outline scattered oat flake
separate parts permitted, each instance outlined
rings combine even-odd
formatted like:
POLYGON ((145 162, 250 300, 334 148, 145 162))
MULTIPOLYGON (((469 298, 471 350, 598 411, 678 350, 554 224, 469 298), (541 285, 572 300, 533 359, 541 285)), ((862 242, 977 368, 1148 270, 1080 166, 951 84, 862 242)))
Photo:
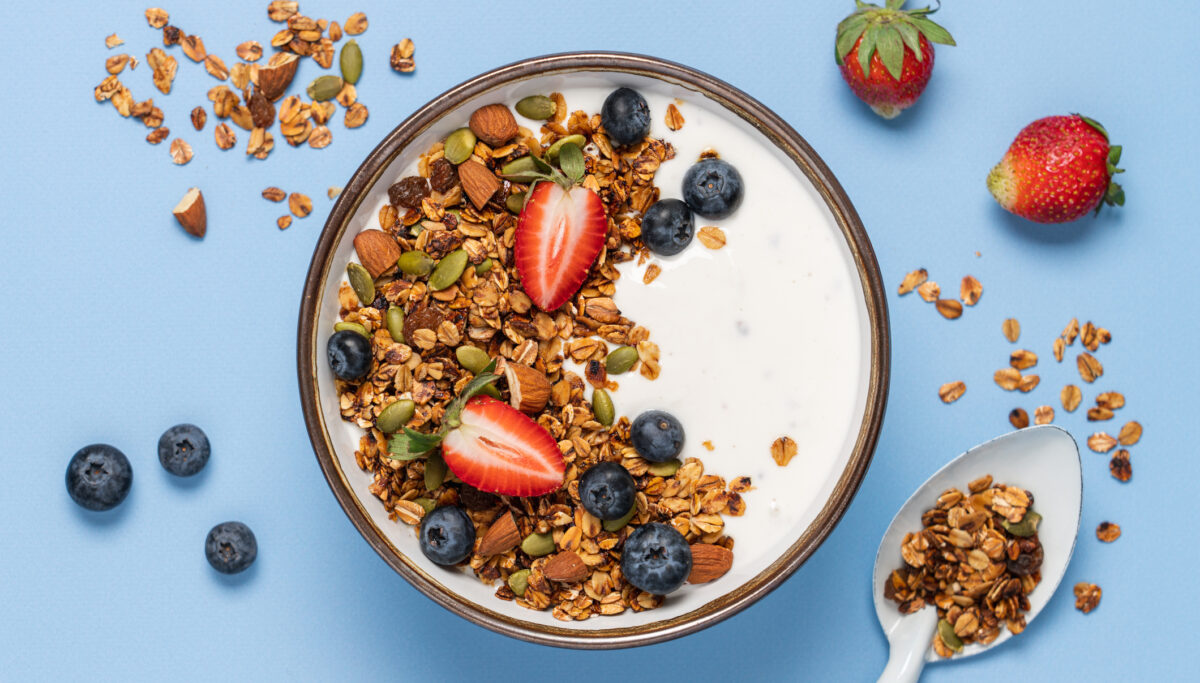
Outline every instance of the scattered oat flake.
POLYGON ((157 29, 162 28, 166 25, 169 20, 169 16, 167 12, 161 8, 153 7, 155 8, 148 8, 145 12, 145 16, 150 26, 157 29))
POLYGON ((953 320, 961 316, 963 309, 962 305, 959 301, 951 299, 938 299, 935 304, 938 311, 943 317, 953 320))
POLYGON ((279 187, 271 186, 263 190, 261 194, 263 198, 273 202, 279 202, 287 198, 287 193, 279 187))
POLYGON ((1095 452, 1100 453, 1106 453, 1110 451, 1118 445, 1117 439, 1104 432, 1098 432, 1091 435, 1087 440, 1088 447, 1095 452))
POLYGON ((289 209, 297 218, 303 218, 310 214, 312 210, 312 204, 311 200, 308 196, 301 193, 290 193, 288 200, 289 209))
POLYGON ((720 228, 713 226, 705 226, 698 231, 697 237, 702 244, 709 249, 716 250, 722 248, 726 243, 726 238, 725 234, 720 228))
POLYGON ((204 62, 206 71, 215 78, 222 81, 226 80, 229 76, 229 72, 222 59, 215 55, 210 54, 205 57, 204 62))
POLYGON ((1036 366, 1038 359, 1037 354, 1031 351, 1023 349, 1020 349, 1010 354, 1010 366, 1019 370, 1027 369, 1036 366))
POLYGON ((1103 368, 1100 362, 1093 356, 1089 353, 1083 351, 1077 358, 1077 367, 1080 375, 1083 380, 1088 383, 1092 383, 1098 378, 1103 375, 1103 368))
POLYGON ((169 150, 173 163, 180 165, 186 164, 193 158, 193 152, 190 144, 180 138, 176 138, 171 143, 169 150))
POLYGON ((1011 367, 1007 367, 999 370, 994 373, 994 381, 1001 388, 1007 391, 1012 391, 1017 389, 1020 385, 1022 379, 1020 371, 1011 367))
POLYGON ((227 150, 236 145, 236 135, 227 123, 221 123, 214 128, 214 133, 215 141, 218 147, 223 150, 227 150))
POLYGON ((1139 422, 1135 421, 1130 421, 1125 424, 1119 432, 1117 439, 1122 446, 1131 446, 1136 444, 1140 439, 1142 435, 1143 429, 1139 422))
POLYGON ((1106 543, 1112 543, 1120 537, 1121 533, 1121 529, 1119 525, 1106 521, 1099 524, 1096 530, 1096 535, 1099 540, 1106 543))
POLYGON ((1020 334, 1020 323, 1014 318, 1007 318, 1002 325, 1002 331, 1006 339, 1011 342, 1014 343, 1018 341, 1020 334))
POLYGON ((1085 614, 1089 613, 1098 606, 1101 598, 1102 591, 1100 587, 1093 583, 1080 582, 1075 585, 1074 592, 1076 599, 1075 604, 1076 608, 1085 614))
POLYGON ((1073 344, 1078 335, 1080 330, 1080 326, 1077 318, 1072 318, 1061 334, 1068 346, 1073 344))
POLYGON ((899 286, 898 291, 898 295, 904 295, 912 291, 928 280, 928 274, 926 269, 920 268, 907 274, 899 286))
POLYGON ((1055 339, 1053 346, 1053 354, 1057 362, 1061 362, 1063 360, 1065 349, 1065 341, 1061 336, 1055 339))
POLYGON ((1111 391, 1099 394, 1096 398, 1096 402, 1097 406, 1107 408, 1111 410, 1116 410, 1122 408, 1125 404, 1125 397, 1119 392, 1111 391))
POLYGON ((942 384, 938 391, 938 394, 943 403, 949 404, 958 400, 966 392, 966 385, 961 380, 942 384))
POLYGON ((1105 421, 1113 418, 1114 414, 1112 410, 1099 406, 1091 408, 1086 413, 1088 421, 1105 421))
POLYGON ((207 119, 207 114, 204 108, 197 106, 192 111, 190 117, 195 130, 200 131, 203 129, 207 119))
POLYGON ((714 450, 714 446, 711 440, 707 440, 701 443, 706 450, 710 451, 710 452, 714 450))
POLYGON ((159 127, 154 129, 147 135, 146 140, 151 144, 158 144, 168 137, 170 133, 169 128, 165 127, 159 127))
POLYGON ((366 106, 360 102, 354 102, 347 110, 344 115, 344 125, 348 128, 356 128, 362 126, 366 121, 369 115, 369 112, 366 106))
POLYGON ((342 187, 332 186, 327 189, 327 197, 331 200, 339 196, 343 189, 342 187))
POLYGON ((927 281, 918 286, 917 291, 919 296, 926 302, 932 303, 938 300, 940 296, 940 286, 934 281, 927 281))
POLYGON ((771 446, 771 454, 778 466, 786 466, 797 453, 798 450, 796 442, 790 437, 784 436, 775 440, 771 446))
POLYGON ((1039 425, 1049 424, 1053 422, 1055 411, 1050 405, 1043 405, 1035 408, 1034 420, 1034 424, 1039 425))
POLYGON ((117 54, 106 59, 105 66, 107 72, 114 75, 118 74, 123 70, 130 59, 129 54, 117 54))
POLYGON ((661 272, 661 267, 653 263, 646 267, 643 277, 644 284, 649 284, 658 277, 661 272))
POLYGON ((236 52, 239 58, 247 62, 255 62, 263 56, 263 50, 262 46, 259 42, 251 40, 239 44, 236 48, 236 52))
POLYGON ((105 44, 108 49, 112 49, 125 43, 117 34, 113 33, 105 38, 105 44))
POLYGON ((298 1, 294 0, 273 0, 268 5, 268 16, 272 21, 279 22, 283 22, 287 20, 298 12, 298 1))
POLYGON ((322 125, 314 127, 308 138, 308 142, 309 146, 315 149, 321 149, 326 147, 332 142, 332 137, 328 127, 322 125))
POLYGON ((669 130, 673 131, 677 131, 684 125, 685 120, 679 110, 674 103, 668 105, 665 122, 669 130))
POLYGON ((288 215, 283 215, 278 218, 276 222, 279 229, 282 230, 286 230, 292 223, 292 216, 288 215))
POLYGON ((1128 482, 1132 475, 1132 469, 1128 451, 1124 449, 1120 449, 1111 459, 1109 464, 1110 474, 1115 478, 1122 482, 1128 482))
POLYGON ((368 21, 365 13, 358 12, 351 15, 343 24, 343 29, 346 34, 351 35, 361 35, 368 27, 368 21))
POLYGON ((1038 386, 1040 382, 1040 377, 1037 375, 1023 375, 1019 381, 1018 388, 1022 393, 1028 393, 1038 386))
POLYGON ((1015 429, 1022 429, 1029 426, 1030 420, 1028 413, 1022 408, 1018 407, 1009 412, 1009 420, 1015 429))
POLYGON ((1082 393, 1078 386, 1069 384, 1064 386, 1060 393, 1060 398, 1064 409, 1071 413, 1077 409, 1080 404, 1082 397, 1082 393))
POLYGON ((975 305, 979 300, 983 292, 982 284, 973 275, 967 275, 962 280, 960 288, 960 297, 965 305, 971 306, 975 305))

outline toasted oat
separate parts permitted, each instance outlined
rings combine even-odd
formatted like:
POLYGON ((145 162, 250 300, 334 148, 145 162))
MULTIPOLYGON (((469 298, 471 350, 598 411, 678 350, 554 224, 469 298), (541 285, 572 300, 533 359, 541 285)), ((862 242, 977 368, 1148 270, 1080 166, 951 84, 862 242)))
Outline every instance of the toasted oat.
POLYGON ((962 280, 960 287, 960 297, 963 303, 969 306, 975 305, 979 300, 982 295, 983 288, 978 279, 971 275, 967 275, 962 280))
POLYGON ((327 190, 327 197, 332 200, 341 194, 343 188, 339 186, 330 186, 327 190))
POLYGON ((1110 459, 1109 468, 1112 476, 1122 482, 1128 482, 1132 475, 1132 469, 1128 450, 1124 449, 1119 449, 1115 455, 1110 459))
POLYGON ((1010 354, 1010 366, 1019 370, 1027 369, 1036 366, 1038 359, 1037 354, 1031 351, 1023 349, 1020 349, 1010 354))
POLYGON ((351 15, 343 24, 343 29, 346 34, 351 35, 361 35, 368 27, 368 21, 364 12, 358 12, 351 15))
POLYGON ((112 49, 125 43, 117 34, 113 33, 105 38, 105 44, 108 49, 112 49))
POLYGON ((340 24, 336 21, 331 21, 327 28, 328 36, 331 41, 336 43, 336 42, 340 41, 343 36, 343 31, 340 24))
POLYGON ((221 123, 215 127, 214 132, 215 142, 219 149, 226 150, 230 149, 236 145, 236 136, 227 123, 221 123))
POLYGON ((322 125, 318 125, 312 129, 307 141, 310 147, 317 149, 321 149, 326 147, 331 143, 332 137, 328 127, 322 125))
POLYGON ((1069 412, 1076 410, 1080 404, 1082 397, 1082 393, 1078 386, 1069 384, 1064 386, 1060 393, 1060 397, 1063 408, 1069 412))
POLYGON ((796 442, 790 437, 784 436, 775 440, 771 446, 771 456, 780 467, 786 466, 797 453, 798 449, 796 442))
POLYGON ((1007 391, 1011 391, 1015 390, 1020 386, 1022 378, 1020 371, 1011 367, 1006 367, 999 370, 994 373, 994 381, 1001 388, 1007 391))
POLYGON ((651 263, 647 267, 643 275, 643 284, 649 284, 661 274, 661 268, 658 264, 651 263))
POLYGON ((709 249, 716 250, 722 248, 726 243, 726 235, 720 228, 713 226, 706 226, 701 228, 697 233, 697 237, 702 244, 709 249))
POLYGON ((125 68, 131 57, 127 54, 117 54, 106 59, 105 68, 108 73, 114 75, 118 74, 125 68))
POLYGON ((1089 613, 1098 606, 1101 598, 1102 591, 1100 587, 1093 583, 1080 582, 1075 585, 1074 592, 1076 599, 1075 604, 1076 608, 1085 614, 1089 613))
POLYGON ((669 130, 674 131, 680 130, 686 121, 674 103, 670 103, 667 108, 665 123, 669 130))
POLYGON ((1002 325, 1002 331, 1006 339, 1014 344, 1018 341, 1020 334, 1020 323, 1014 318, 1006 318, 1002 325))
POLYGON ((280 202, 287 198, 287 193, 279 187, 271 186, 263 190, 261 194, 263 198, 273 202, 280 202))
POLYGON ((206 123, 207 117, 207 113, 203 108, 198 106, 193 109, 190 116, 191 121, 196 131, 201 131, 206 123))
POLYGON ((1039 425, 1049 424, 1053 421, 1055 412, 1052 406, 1047 405, 1037 406, 1035 410, 1034 419, 1034 424, 1039 425))
POLYGON ((938 300, 940 296, 940 286, 934 281, 927 281, 917 287, 918 294, 925 302, 932 303, 938 300))
POLYGON ((966 392, 966 386, 964 382, 960 381, 956 381, 942 384, 939 389, 938 394, 943 403, 949 404, 958 400, 966 392))
POLYGON ((907 294, 926 282, 928 278, 928 273, 926 269, 922 268, 910 272, 905 276, 898 289, 898 294, 903 295, 907 294))
POLYGON ((1092 383, 1103 374, 1103 368, 1100 362, 1093 356, 1089 353, 1083 351, 1077 358, 1077 367, 1080 375, 1083 380, 1088 383, 1092 383))
POLYGON ((344 116, 344 125, 348 128, 356 128, 364 124, 369 116, 369 112, 366 106, 360 102, 355 102, 349 107, 344 116))
POLYGON ((959 301, 951 299, 939 299, 934 303, 938 311, 943 317, 953 320, 961 316, 963 309, 962 305, 959 301))
POLYGON ((283 215, 278 218, 276 222, 278 227, 281 231, 287 229, 292 223, 292 216, 288 215, 283 215))
POLYGON ((1061 362, 1063 359, 1066 345, 1064 340, 1061 336, 1055 339, 1053 346, 1053 354, 1057 362, 1061 362))
POLYGON ((1072 318, 1061 334, 1061 335, 1065 342, 1065 344, 1069 346, 1073 344, 1079 333, 1080 329, 1079 323, 1077 318, 1072 318))
POLYGON ((1131 421, 1125 424, 1120 430, 1117 439, 1121 446, 1131 446, 1136 444, 1140 439, 1142 435, 1143 429, 1139 422, 1131 421))
POLYGON ((147 142, 157 145, 167 138, 170 133, 169 128, 165 127, 159 127, 152 130, 146 137, 147 142))
POLYGON ((1097 538, 1101 541, 1107 543, 1112 543, 1120 537, 1121 533, 1121 529, 1119 525, 1106 521, 1099 524, 1096 530, 1097 538))
POLYGON ((392 47, 390 55, 390 64, 392 69, 400 73, 412 73, 415 69, 415 62, 412 57, 414 50, 412 39, 406 38, 392 47))
POLYGON ((1114 412, 1104 407, 1096 406, 1088 410, 1086 414, 1089 421, 1104 421, 1114 418, 1114 412))
POLYGON ((208 73, 219 80, 226 80, 229 76, 229 71, 221 58, 215 55, 209 54, 204 59, 205 68, 208 73))
POLYGON ((1096 405, 1114 411, 1121 408, 1125 405, 1125 397, 1119 392, 1112 391, 1099 394, 1096 398, 1096 405))
POLYGON ((247 62, 255 62, 263 56, 263 46, 257 41, 250 40, 239 44, 236 48, 236 53, 239 58, 247 62))
POLYGON ((279 22, 285 22, 298 12, 298 1, 294 0, 272 0, 268 5, 268 16, 272 21, 279 22))
POLYGON ((288 199, 289 211, 298 218, 303 218, 310 214, 312 210, 312 204, 311 200, 308 196, 301 193, 294 192, 289 195, 288 199))
POLYGON ((169 14, 161 8, 154 7, 145 10, 145 16, 149 25, 153 28, 158 29, 162 28, 167 25, 169 18, 169 14))
POLYGON ((173 162, 178 165, 183 165, 188 163, 193 157, 193 152, 191 146, 185 141, 179 138, 175 138, 171 143, 169 151, 173 162))
POLYGON ((1098 453, 1106 453, 1110 451, 1118 445, 1118 440, 1104 432, 1095 432, 1087 439, 1087 444, 1090 449, 1098 453))
POLYGON ((1038 386, 1040 382, 1040 377, 1037 375, 1022 375, 1018 384, 1018 389, 1023 393, 1028 393, 1038 386))
POLYGON ((206 59, 207 53, 203 41, 199 36, 193 35, 183 35, 180 39, 180 46, 185 55, 194 62, 202 62, 206 59))
POLYGON ((1030 420, 1028 413, 1023 408, 1017 407, 1010 411, 1009 416, 1009 420, 1015 429, 1022 429, 1029 426, 1030 420))

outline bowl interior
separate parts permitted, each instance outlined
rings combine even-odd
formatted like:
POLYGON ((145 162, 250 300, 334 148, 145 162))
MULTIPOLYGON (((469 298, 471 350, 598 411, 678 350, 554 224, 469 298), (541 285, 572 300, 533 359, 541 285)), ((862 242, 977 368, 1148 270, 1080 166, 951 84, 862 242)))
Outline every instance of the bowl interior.
POLYGON ((310 358, 317 405, 305 406, 319 459, 324 459, 322 439, 331 446, 332 460, 321 462, 347 512, 380 553, 416 586, 443 604, 490 627, 517 636, 562 645, 644 643, 731 614, 782 581, 820 543, 845 509, 870 459, 886 393, 886 318, 874 259, 864 235, 849 237, 858 220, 839 190, 820 180, 824 166, 778 144, 777 131, 742 117, 735 104, 685 80, 601 66, 576 67, 569 72, 526 74, 465 97, 460 92, 434 102, 445 109, 366 179, 361 192, 343 194, 325 231, 332 244, 323 263, 314 258, 315 297, 309 302, 313 325, 306 339, 302 311, 301 366, 310 358), (741 171, 746 183, 745 201, 732 217, 717 222, 698 218, 697 227, 714 224, 726 232, 728 245, 715 251, 694 242, 681 256, 657 261, 664 272, 652 283, 643 284, 645 266, 625 263, 615 299, 623 314, 648 327, 662 354, 662 374, 655 382, 625 374, 613 396, 618 413, 633 417, 645 408, 665 408, 680 417, 689 433, 683 457, 700 457, 709 472, 731 479, 749 475, 755 488, 745 495, 745 516, 726 518, 727 533, 735 539, 733 570, 714 583, 684 587, 655 610, 567 623, 494 597, 496 586, 483 585, 471 572, 434 566, 419 551, 415 528, 389 520, 382 504, 367 491, 373 477, 356 466, 354 454, 362 429, 340 419, 333 377, 324 359, 324 346, 338 315, 337 291, 347 262, 355 258, 352 239, 361 230, 375 227, 388 185, 413 172, 421 152, 466 122, 474 108, 492 102, 514 103, 525 95, 564 92, 569 109, 597 113, 605 96, 617 86, 634 87, 649 100, 653 134, 675 145, 677 157, 664 163, 655 178, 665 197, 679 197, 682 175, 704 149, 712 148, 741 171), (771 442, 785 434, 797 441, 799 454, 784 468, 772 461, 771 442), (675 102, 687 122, 680 131, 668 131, 663 114, 675 102))

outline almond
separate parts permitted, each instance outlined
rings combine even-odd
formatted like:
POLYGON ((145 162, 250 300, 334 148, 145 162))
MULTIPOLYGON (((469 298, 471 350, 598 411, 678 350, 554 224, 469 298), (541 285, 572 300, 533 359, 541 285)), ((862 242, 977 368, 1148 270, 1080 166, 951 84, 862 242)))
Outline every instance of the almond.
POLYGON ((369 229, 358 234, 354 239, 354 245, 360 261, 374 279, 395 267, 401 253, 400 247, 390 235, 379 230, 369 229))
POLYGON ((500 104, 490 104, 477 109, 471 116, 469 120, 469 127, 479 139, 494 148, 502 146, 518 134, 518 126, 513 115, 506 105, 500 104))
POLYGON ((476 552, 479 556, 488 557, 502 553, 516 547, 520 543, 521 538, 511 512, 507 512, 496 520, 484 535, 476 552))
POLYGON ((500 180, 483 164, 473 159, 469 159, 457 167, 458 173, 463 188, 471 202, 478 209, 482 209, 488 202, 501 186, 500 180))
POLYGON ((545 375, 534 368, 513 362, 507 362, 503 371, 507 379, 511 396, 510 403, 515 408, 529 414, 539 413, 549 401, 552 385, 545 375))
POLYGON ((190 188, 174 209, 173 213, 176 219, 186 232, 198 238, 203 238, 206 233, 206 207, 202 194, 198 188, 190 188))
POLYGON ((546 578, 552 581, 567 583, 574 583, 582 580, 588 576, 589 570, 578 554, 572 551, 563 551, 550 558, 543 567, 543 573, 546 578))
POLYGON ((294 77, 299 63, 299 58, 294 54, 279 53, 285 55, 277 60, 273 57, 267 66, 258 66, 257 71, 257 79, 256 84, 259 92, 266 96, 268 100, 274 102, 283 96, 294 77))
POLYGON ((711 544, 693 544, 691 548, 692 552, 692 569, 687 581, 693 584, 710 582, 719 578, 729 571, 733 560, 733 553, 725 547, 711 544))

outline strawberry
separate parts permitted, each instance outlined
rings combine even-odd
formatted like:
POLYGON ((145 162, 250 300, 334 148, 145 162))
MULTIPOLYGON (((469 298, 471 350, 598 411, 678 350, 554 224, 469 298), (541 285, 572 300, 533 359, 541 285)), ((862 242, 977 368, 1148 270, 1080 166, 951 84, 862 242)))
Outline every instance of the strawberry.
POLYGON ((928 18, 937 8, 902 10, 906 0, 887 0, 885 8, 856 0, 857 10, 838 24, 835 57, 843 77, 856 95, 882 117, 891 119, 916 102, 929 82, 934 64, 934 50, 931 43, 956 45, 949 32, 928 18))
POLYGON ((1124 206, 1124 190, 1111 178, 1124 170, 1118 168, 1122 147, 1110 146, 1107 131, 1096 120, 1076 115, 1043 117, 1022 129, 1003 158, 990 172, 987 179, 988 188, 1001 206, 1012 213, 1039 223, 1059 223, 1073 221, 1093 210, 1098 214, 1103 205, 1124 206))
POLYGON ((536 422, 507 404, 479 394, 499 379, 492 361, 478 374, 446 408, 440 428, 434 433, 421 433, 407 427, 393 436, 389 444, 389 458, 407 461, 429 456, 440 446, 447 466, 463 482, 486 492, 515 496, 538 496, 554 491, 562 486, 566 465, 554 437, 536 422))
POLYGON ((582 154, 575 145, 567 143, 558 156, 566 174, 546 166, 548 170, 530 190, 520 215, 515 237, 514 260, 525 291, 541 310, 552 311, 563 305, 578 291, 604 244, 607 231, 607 219, 604 205, 596 193, 571 181, 583 176, 582 154))

